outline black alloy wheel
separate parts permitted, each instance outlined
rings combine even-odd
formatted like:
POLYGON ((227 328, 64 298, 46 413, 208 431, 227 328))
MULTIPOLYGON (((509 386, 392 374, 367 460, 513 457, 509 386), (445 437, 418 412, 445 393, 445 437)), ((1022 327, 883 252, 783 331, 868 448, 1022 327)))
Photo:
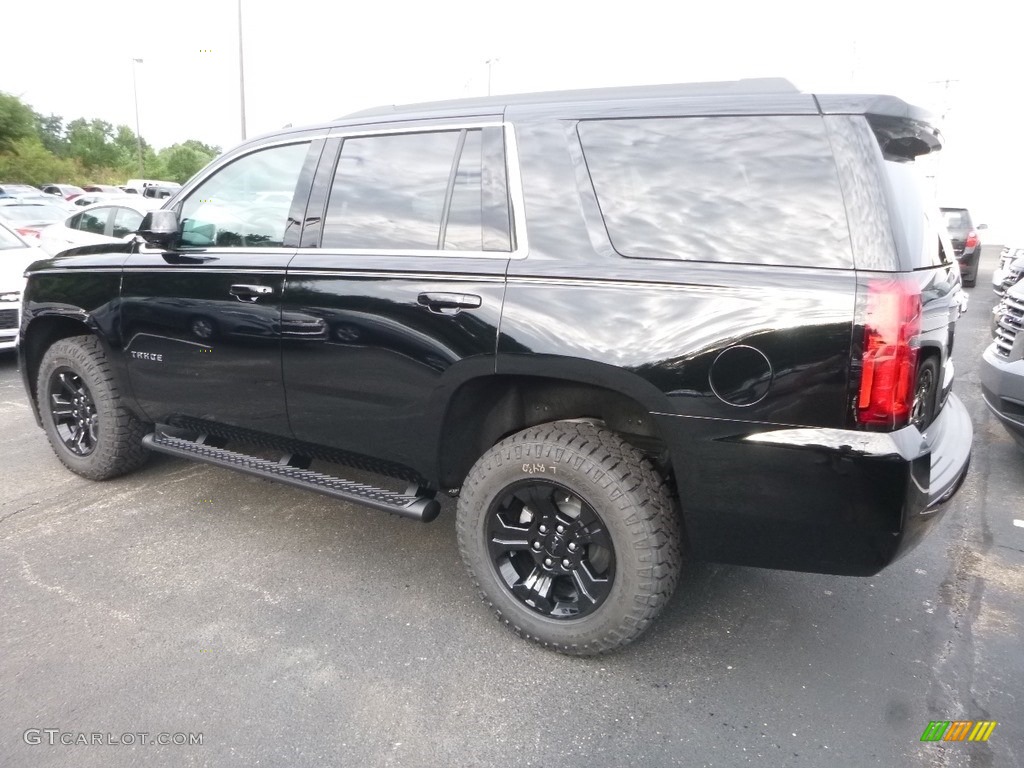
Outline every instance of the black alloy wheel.
POLYGON ((91 393, 80 375, 66 367, 59 367, 52 373, 49 387, 50 397, 49 407, 56 433, 68 451, 77 456, 84 457, 90 455, 97 446, 99 426, 99 416, 91 393))
POLYGON ((920 364, 916 381, 914 396, 911 409, 911 422, 921 430, 926 429, 934 419, 936 402, 936 395, 938 384, 938 369, 934 358, 929 357, 920 364))
POLYGON ((486 522, 486 542, 493 566, 500 579, 519 602, 542 615, 556 619, 580 618, 592 612, 602 604, 612 588, 615 570, 614 546, 607 529, 597 512, 579 497, 560 484, 545 480, 525 480, 510 487, 491 505, 486 522))

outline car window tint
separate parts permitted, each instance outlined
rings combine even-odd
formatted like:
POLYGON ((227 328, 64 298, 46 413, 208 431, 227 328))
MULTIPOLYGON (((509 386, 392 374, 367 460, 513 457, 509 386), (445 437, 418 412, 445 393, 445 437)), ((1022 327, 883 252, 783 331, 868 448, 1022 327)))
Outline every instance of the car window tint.
POLYGON ((117 207, 115 210, 112 231, 112 237, 122 238, 137 231, 142 221, 143 215, 134 210, 123 207, 117 207))
POLYGON ((255 247, 281 247, 297 180, 310 144, 303 142, 269 148, 246 155, 221 168, 195 189, 183 203, 181 211, 182 232, 181 243, 186 246, 255 247))
POLYGON ((438 132, 351 138, 344 141, 332 187, 324 224, 321 244, 325 247, 366 249, 437 249, 446 194, 460 131, 438 132))
POLYGON ((84 212, 81 216, 78 228, 82 231, 89 232, 94 234, 103 235, 105 230, 108 217, 111 211, 110 207, 103 207, 84 212))
POLYGON ((468 131, 460 155, 457 173, 455 177, 445 229, 444 248, 451 250, 493 251, 510 251, 510 239, 507 190, 502 132, 499 127, 468 131))
POLYGON ((706 118, 665 118, 582 121, 577 128, 611 243, 620 254, 630 257, 841 268, 854 267, 845 212, 836 169, 822 120, 816 116, 730 116, 706 118))

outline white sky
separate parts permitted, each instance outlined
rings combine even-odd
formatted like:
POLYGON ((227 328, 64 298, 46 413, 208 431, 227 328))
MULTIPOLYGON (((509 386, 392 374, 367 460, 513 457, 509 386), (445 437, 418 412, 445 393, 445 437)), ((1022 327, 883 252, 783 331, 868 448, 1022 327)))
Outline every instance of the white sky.
MULTIPOLYGON (((487 94, 489 58, 493 94, 580 87, 734 79, 745 77, 786 77, 805 92, 887 92, 947 116, 942 125, 947 142, 937 161, 938 193, 943 204, 966 205, 996 233, 1024 228, 1023 154, 1006 150, 1006 140, 1024 129, 1023 63, 1018 9, 1008 0, 938 1, 903 0, 695 2, 520 0, 499 4, 464 0, 341 2, 329 0, 243 0, 247 132, 250 137, 287 125, 319 122, 376 105, 487 94)), ((3 36, 0 90, 15 94, 44 114, 102 119, 135 127, 131 58, 143 58, 137 69, 141 135, 158 148, 192 137, 227 149, 240 141, 237 0, 4 0, 0 12, 3 36)))

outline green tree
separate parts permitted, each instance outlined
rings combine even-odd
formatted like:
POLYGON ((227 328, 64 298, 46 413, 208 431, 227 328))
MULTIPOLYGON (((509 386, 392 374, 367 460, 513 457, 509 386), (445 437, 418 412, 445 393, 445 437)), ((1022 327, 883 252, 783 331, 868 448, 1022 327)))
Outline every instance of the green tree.
POLYGON ((14 183, 22 183, 37 186, 47 183, 61 182, 72 183, 86 183, 85 170, 73 159, 57 157, 42 144, 38 136, 32 135, 14 141, 9 150, 0 153, 0 179, 14 183))
POLYGON ((182 143, 173 145, 161 151, 159 156, 165 165, 168 180, 184 183, 204 167, 219 154, 219 148, 210 146, 196 140, 191 139, 182 143))
POLYGON ((117 166, 122 159, 118 148, 113 141, 114 131, 112 124, 102 120, 96 119, 89 121, 79 118, 68 123, 66 131, 70 156, 79 160, 87 169, 109 168, 117 166))
POLYGON ((36 132, 45 148, 56 155, 64 157, 68 156, 68 144, 64 130, 63 117, 53 114, 45 116, 38 113, 34 113, 36 132))
POLYGON ((0 152, 11 149, 17 141, 34 135, 36 131, 35 114, 31 108, 23 103, 18 97, 0 91, 0 152))

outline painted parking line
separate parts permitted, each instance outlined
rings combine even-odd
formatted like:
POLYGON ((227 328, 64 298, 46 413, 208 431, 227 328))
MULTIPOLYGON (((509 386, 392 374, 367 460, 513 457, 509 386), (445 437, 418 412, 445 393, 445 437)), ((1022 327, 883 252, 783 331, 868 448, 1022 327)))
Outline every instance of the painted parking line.
POLYGON ((1013 523, 1015 526, 1024 528, 1024 520, 1018 519, 1014 519, 1013 523))

